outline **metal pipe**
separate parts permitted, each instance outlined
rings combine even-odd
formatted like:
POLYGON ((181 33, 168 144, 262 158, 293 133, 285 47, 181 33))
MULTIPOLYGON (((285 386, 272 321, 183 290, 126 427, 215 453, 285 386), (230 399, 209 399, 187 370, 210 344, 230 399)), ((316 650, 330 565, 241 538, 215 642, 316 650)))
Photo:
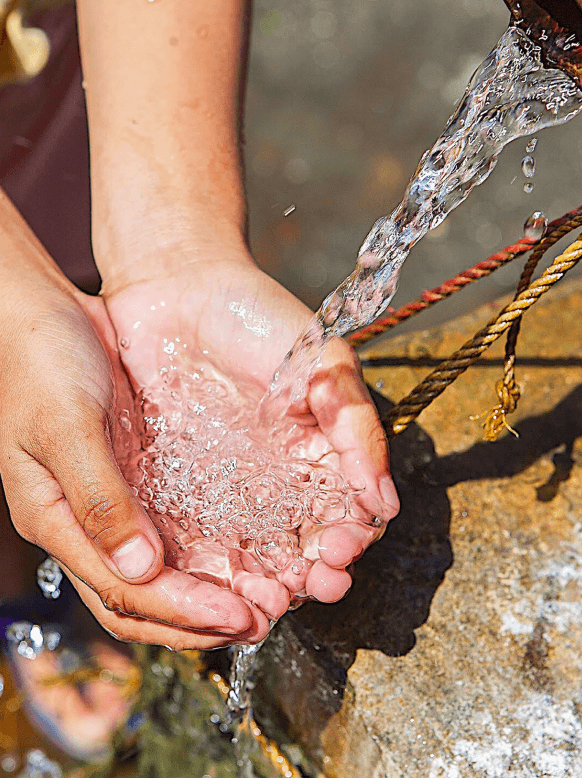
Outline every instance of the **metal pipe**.
POLYGON ((582 89, 582 0, 504 0, 510 11, 510 24, 520 28, 540 47, 542 60, 546 66, 560 68, 573 78, 582 89))

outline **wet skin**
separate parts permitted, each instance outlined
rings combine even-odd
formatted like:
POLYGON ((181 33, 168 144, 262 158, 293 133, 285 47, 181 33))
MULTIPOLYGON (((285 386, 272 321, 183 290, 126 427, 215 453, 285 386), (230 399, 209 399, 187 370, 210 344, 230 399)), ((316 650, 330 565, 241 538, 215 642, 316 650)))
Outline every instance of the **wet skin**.
MULTIPOLYGON (((164 340, 178 340, 186 357, 241 384, 252 385, 263 394, 274 372, 312 313, 278 284, 258 270, 250 259, 238 257, 194 265, 173 276, 136 283, 104 299, 116 333, 120 356, 135 389, 150 385, 158 379, 164 340)), ((242 552, 232 575, 232 589, 257 606, 271 619, 280 617, 288 608, 291 597, 297 593, 331 603, 343 597, 352 582, 345 568, 381 535, 387 521, 397 513, 398 501, 388 470, 388 454, 380 423, 360 376, 357 360, 344 341, 333 341, 312 378, 307 398, 289 409, 289 418, 298 425, 295 441, 313 460, 325 456, 326 464, 337 469, 349 481, 365 487, 360 498, 360 516, 336 526, 324 527, 306 519, 299 530, 301 550, 310 563, 299 576, 288 568, 271 578, 252 555, 242 552), (380 517, 380 523, 371 522, 373 516, 380 517)))

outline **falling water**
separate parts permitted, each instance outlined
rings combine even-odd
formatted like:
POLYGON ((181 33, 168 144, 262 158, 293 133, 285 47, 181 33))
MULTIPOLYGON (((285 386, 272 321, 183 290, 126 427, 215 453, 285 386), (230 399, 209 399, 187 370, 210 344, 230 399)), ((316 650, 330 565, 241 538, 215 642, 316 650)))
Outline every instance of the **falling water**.
MULTIPOLYGON (((582 92, 571 78, 559 69, 546 68, 542 65, 539 48, 519 29, 510 26, 490 55, 475 72, 456 111, 449 120, 443 133, 431 149, 424 154, 406 190, 402 201, 390 216, 378 219, 360 249, 355 269, 325 300, 276 373, 261 406, 262 419, 274 423, 281 418, 290 404, 305 396, 310 374, 320 359, 326 342, 333 336, 342 336, 375 320, 388 306, 396 290, 400 268, 414 245, 430 230, 438 226, 492 171, 503 148, 512 140, 567 121, 582 109, 582 92)), ((533 175, 535 163, 529 152, 523 165, 527 175, 533 175)))
MULTIPOLYGON (((277 371, 260 407, 262 420, 276 426, 289 406, 306 395, 310 374, 321 358, 326 342, 333 336, 342 336, 375 320, 388 306, 396 290, 400 268, 414 245, 430 230, 440 225, 449 213, 464 201, 474 187, 482 183, 491 173, 503 148, 512 140, 567 121, 582 109, 582 92, 571 78, 560 70, 545 68, 541 63, 538 47, 519 29, 510 26, 492 52, 475 72, 458 107, 434 146, 424 154, 406 190, 402 201, 392 214, 377 221, 361 246, 355 270, 327 297, 277 371)), ((254 663, 257 647, 238 647, 234 655, 228 704, 231 720, 241 719, 249 707, 248 677, 254 663)), ((527 236, 541 237, 547 223, 545 215, 536 211, 525 224, 527 236)), ((533 155, 537 142, 535 138, 529 141, 522 164, 524 175, 529 179, 536 173, 533 155)))

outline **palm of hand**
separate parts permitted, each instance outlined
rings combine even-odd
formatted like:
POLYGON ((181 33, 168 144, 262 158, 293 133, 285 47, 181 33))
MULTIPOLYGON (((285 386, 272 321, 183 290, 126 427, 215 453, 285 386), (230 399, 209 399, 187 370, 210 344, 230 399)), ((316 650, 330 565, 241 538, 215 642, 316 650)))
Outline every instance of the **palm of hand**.
MULTIPOLYGON (((224 261, 203 269, 192 267, 171 278, 135 284, 106 299, 107 307, 117 333, 122 359, 136 389, 153 385, 169 355, 175 366, 195 363, 196 367, 224 377, 262 396, 274 371, 311 315, 299 301, 249 263, 231 263, 224 261), (210 294, 207 275, 210 271, 212 275, 210 294)), ((361 381, 352 355, 345 345, 339 342, 324 361, 324 367, 313 379, 308 398, 291 409, 290 419, 297 423, 295 441, 309 459, 324 457, 327 465, 341 472, 349 480, 367 484, 357 520, 352 517, 338 525, 323 528, 307 518, 299 529, 299 546, 308 563, 300 574, 287 568, 275 575, 267 572, 245 551, 230 554, 230 586, 275 619, 287 609, 291 596, 308 594, 325 601, 338 600, 352 582, 344 568, 382 533, 384 522, 371 522, 372 514, 388 519, 396 512, 393 506, 383 506, 377 483, 387 469, 386 449, 379 424, 361 381)), ((167 551, 172 548, 172 538, 167 539, 167 551)))

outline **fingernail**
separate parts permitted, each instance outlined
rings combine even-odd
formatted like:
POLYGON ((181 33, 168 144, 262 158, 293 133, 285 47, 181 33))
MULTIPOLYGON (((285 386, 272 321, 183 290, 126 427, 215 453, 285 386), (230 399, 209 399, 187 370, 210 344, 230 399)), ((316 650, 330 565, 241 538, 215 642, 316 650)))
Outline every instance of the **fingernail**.
POLYGON ((399 511, 400 507, 399 499, 392 479, 388 476, 384 476, 379 483, 379 488, 382 499, 386 507, 394 511, 394 515, 399 511))
POLYGON ((141 577, 149 571, 154 561, 156 555, 154 549, 144 536, 139 535, 126 543, 112 554, 112 559, 123 577, 130 579, 136 579, 141 577))

